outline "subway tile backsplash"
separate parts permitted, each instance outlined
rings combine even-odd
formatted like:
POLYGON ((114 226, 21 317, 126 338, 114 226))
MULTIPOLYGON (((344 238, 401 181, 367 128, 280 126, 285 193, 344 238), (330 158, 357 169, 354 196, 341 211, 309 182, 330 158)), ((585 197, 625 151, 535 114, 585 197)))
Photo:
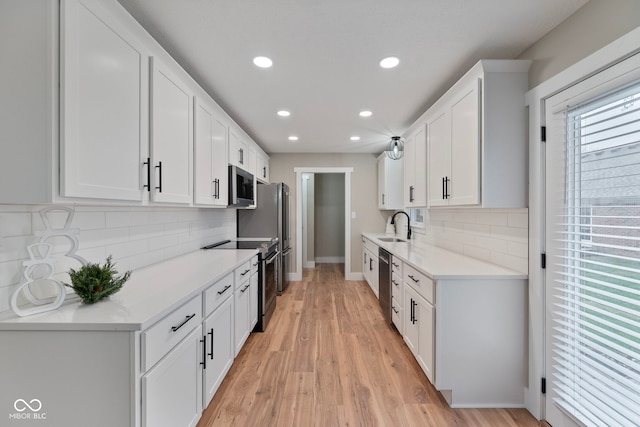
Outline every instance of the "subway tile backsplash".
POLYGON ((528 209, 430 209, 426 211, 426 226, 424 230, 418 230, 414 235, 418 241, 424 241, 434 245, 522 272, 528 272, 528 209))
MULTIPOLYGON (((77 237, 79 244, 77 253, 88 261, 103 263, 108 255, 112 255, 119 272, 139 268, 196 250, 205 244, 235 237, 236 223, 236 214, 234 209, 216 209, 169 207, 127 207, 77 206, 70 228, 79 230, 77 237)), ((0 312, 10 309, 9 304, 10 297, 22 278, 22 262, 29 259, 25 246, 38 242, 37 232, 46 229, 38 212, 48 206, 0 205, 0 312)), ((65 273, 71 267, 76 268, 80 265, 74 260, 64 256, 69 248, 69 240, 63 237, 51 237, 46 242, 51 244, 56 263, 56 275, 66 280, 65 273)), ((59 228, 63 227, 67 214, 57 212, 49 216, 53 227, 59 228)))

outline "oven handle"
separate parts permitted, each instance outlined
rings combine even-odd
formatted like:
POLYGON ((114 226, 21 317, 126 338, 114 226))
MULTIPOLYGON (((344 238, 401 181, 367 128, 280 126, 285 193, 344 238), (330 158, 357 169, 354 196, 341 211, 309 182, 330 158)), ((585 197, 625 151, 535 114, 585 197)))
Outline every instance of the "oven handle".
POLYGON ((285 256, 289 255, 290 251, 291 253, 291 249, 290 247, 288 248, 283 252, 282 253, 283 256, 285 256))
POLYGON ((271 257, 264 261, 266 265, 273 263, 276 258, 280 252, 278 251, 276 251, 271 257))

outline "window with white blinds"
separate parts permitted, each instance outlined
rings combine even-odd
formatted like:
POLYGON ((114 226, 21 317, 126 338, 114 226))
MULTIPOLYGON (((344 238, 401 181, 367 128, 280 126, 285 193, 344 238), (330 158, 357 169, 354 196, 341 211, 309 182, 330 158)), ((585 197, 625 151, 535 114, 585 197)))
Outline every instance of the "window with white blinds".
POLYGON ((551 372, 553 376, 554 402, 576 420, 587 426, 640 426, 640 82, 625 89, 565 111, 564 199, 554 242, 559 254, 554 261, 554 305, 551 372))

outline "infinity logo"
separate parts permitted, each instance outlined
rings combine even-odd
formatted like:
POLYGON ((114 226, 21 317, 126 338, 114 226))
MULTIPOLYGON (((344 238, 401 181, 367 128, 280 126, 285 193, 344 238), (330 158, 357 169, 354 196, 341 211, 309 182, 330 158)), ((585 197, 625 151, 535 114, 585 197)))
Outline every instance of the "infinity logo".
POLYGON ((23 399, 17 399, 14 403, 14 407, 16 411, 20 412, 24 412, 27 408, 34 412, 39 412, 42 407, 42 402, 38 399, 32 399, 29 403, 23 399))

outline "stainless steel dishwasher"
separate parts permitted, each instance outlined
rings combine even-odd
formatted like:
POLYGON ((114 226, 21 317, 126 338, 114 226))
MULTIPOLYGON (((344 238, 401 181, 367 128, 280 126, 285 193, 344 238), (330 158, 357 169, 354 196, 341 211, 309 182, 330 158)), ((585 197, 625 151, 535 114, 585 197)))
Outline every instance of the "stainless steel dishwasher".
POLYGON ((379 302, 385 318, 389 324, 392 324, 391 301, 391 267, 390 269, 391 254, 382 248, 379 248, 379 302))

